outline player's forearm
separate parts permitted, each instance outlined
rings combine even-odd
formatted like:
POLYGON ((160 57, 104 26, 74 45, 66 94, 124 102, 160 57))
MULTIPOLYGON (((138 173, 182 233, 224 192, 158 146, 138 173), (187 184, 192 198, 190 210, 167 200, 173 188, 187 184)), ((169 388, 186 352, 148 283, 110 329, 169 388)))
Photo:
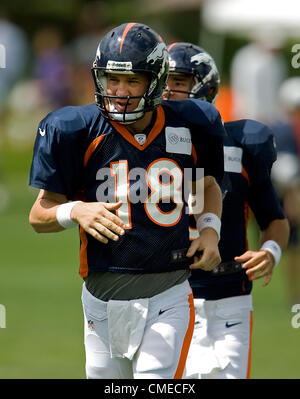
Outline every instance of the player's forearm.
POLYGON ((29 221, 32 226, 36 232, 41 233, 55 232, 62 231, 64 228, 58 223, 56 215, 58 206, 68 201, 64 195, 50 192, 44 190, 40 190, 36 200, 30 212, 29 221))
POLYGON ((55 202, 44 199, 38 199, 32 208, 29 217, 29 221, 32 226, 36 232, 40 233, 44 233, 57 232, 64 230, 64 228, 57 222, 56 215, 57 209, 60 204, 55 202))
POLYGON ((289 237, 289 230, 290 232, 289 225, 287 219, 277 219, 272 221, 266 229, 261 232, 261 242, 262 244, 268 240, 272 240, 276 242, 281 247, 281 251, 285 249, 287 245, 289 237))
POLYGON ((204 177, 204 192, 203 207, 202 211, 197 213, 195 211, 194 215, 196 222, 198 231, 202 234, 205 232, 205 235, 213 233, 213 237, 216 237, 219 241, 220 231, 220 221, 222 210, 222 194, 220 188, 215 179, 211 176, 204 177), (206 223, 205 219, 201 220, 206 217, 204 216, 200 220, 200 217, 205 214, 209 214, 209 222, 206 223))

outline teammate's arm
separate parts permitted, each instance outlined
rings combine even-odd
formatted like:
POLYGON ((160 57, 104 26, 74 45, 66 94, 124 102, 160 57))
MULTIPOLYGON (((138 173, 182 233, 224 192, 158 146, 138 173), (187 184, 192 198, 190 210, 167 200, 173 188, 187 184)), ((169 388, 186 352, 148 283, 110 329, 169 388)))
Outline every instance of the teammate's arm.
MULTIPOLYGON (((112 212, 121 206, 122 202, 112 203, 93 202, 95 203, 78 202, 73 207, 70 215, 72 220, 80 224, 84 230, 102 243, 107 243, 108 239, 117 240, 119 235, 124 235, 123 229, 124 225, 123 221, 112 212)), ((36 200, 32 207, 29 217, 29 221, 36 232, 43 233, 58 232, 64 230, 57 220, 56 214, 59 206, 68 202, 65 195, 52 192, 45 190, 40 190, 36 200)))
POLYGON ((289 236, 289 225, 272 182, 270 174, 274 162, 276 158, 276 149, 274 145, 273 135, 271 130, 262 124, 258 124, 260 135, 260 140, 265 140, 253 147, 246 147, 245 152, 244 165, 249 177, 250 184, 248 194, 248 203, 260 227, 261 235, 261 247, 259 251, 247 251, 240 256, 235 257, 235 261, 242 262, 250 281, 260 278, 265 277, 263 286, 268 285, 271 280, 273 271, 275 266, 279 261, 282 251, 286 248, 289 236), (252 151, 255 146, 256 152, 252 151))
MULTIPOLYGON (((200 235, 197 239, 193 240, 187 253, 187 257, 191 257, 194 256, 194 263, 190 265, 190 269, 195 269, 200 268, 207 271, 212 269, 219 264, 221 260, 218 247, 219 237, 216 231, 210 227, 206 227, 201 231, 200 235), (202 251, 202 255, 200 258, 195 255, 196 251, 202 251)), ((221 218, 222 208, 222 196, 220 188, 213 176, 204 176, 204 204, 202 213, 194 214, 196 221, 198 220, 200 216, 206 213, 213 213, 219 218, 221 218)))
POLYGON ((276 219, 278 220, 273 220, 266 229, 261 232, 261 244, 262 244, 268 240, 272 240, 276 241, 281 248, 282 251, 286 249, 288 243, 289 235, 289 227, 288 220, 286 219, 276 219))

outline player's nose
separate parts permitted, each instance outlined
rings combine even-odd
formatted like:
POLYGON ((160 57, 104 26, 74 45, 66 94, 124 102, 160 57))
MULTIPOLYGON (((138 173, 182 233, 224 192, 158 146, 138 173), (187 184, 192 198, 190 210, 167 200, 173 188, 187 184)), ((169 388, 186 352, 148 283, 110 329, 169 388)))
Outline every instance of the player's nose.
POLYGON ((125 97, 129 95, 130 95, 129 89, 127 84, 126 83, 121 81, 118 85, 116 91, 116 95, 122 97, 124 96, 125 97))

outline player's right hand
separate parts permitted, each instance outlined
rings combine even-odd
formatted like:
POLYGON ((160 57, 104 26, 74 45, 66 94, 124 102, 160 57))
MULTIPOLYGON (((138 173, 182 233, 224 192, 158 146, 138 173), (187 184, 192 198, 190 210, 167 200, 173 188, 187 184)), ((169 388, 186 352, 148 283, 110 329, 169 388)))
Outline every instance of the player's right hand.
POLYGON ((79 202, 72 208, 71 217, 74 221, 78 222, 83 229, 97 240, 104 244, 108 243, 108 239, 115 241, 119 240, 119 235, 125 235, 125 224, 121 219, 112 212, 120 208, 122 201, 114 203, 96 202, 79 202))
POLYGON ((273 255, 269 252, 265 250, 253 251, 249 250, 240 256, 237 256, 234 258, 237 262, 241 262, 243 265, 243 269, 245 269, 249 279, 251 281, 264 277, 266 278, 262 285, 267 286, 271 280, 273 271, 275 265, 275 261, 273 255))
POLYGON ((192 241, 190 246, 186 254, 186 256, 191 258, 194 257, 194 262, 190 265, 190 269, 201 269, 205 271, 210 271, 220 263, 221 261, 220 255, 218 247, 218 238, 216 232, 210 228, 205 228, 201 233, 199 237, 192 241), (196 256, 197 252, 201 253, 200 257, 196 256))

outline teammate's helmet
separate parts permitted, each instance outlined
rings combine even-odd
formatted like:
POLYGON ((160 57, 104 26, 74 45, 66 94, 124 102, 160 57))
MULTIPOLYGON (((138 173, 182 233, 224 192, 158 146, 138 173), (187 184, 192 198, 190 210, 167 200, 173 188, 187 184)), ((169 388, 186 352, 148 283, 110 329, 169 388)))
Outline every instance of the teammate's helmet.
MULTIPOLYGON (((190 91, 186 92, 189 97, 197 98, 203 100, 213 103, 215 102, 219 87, 220 81, 219 72, 213 59, 205 50, 198 46, 190 43, 179 42, 171 44, 168 48, 170 65, 169 70, 170 74, 179 73, 190 75, 194 80, 192 85, 190 91)), ((181 92, 183 91, 171 90, 175 92, 181 92)))
POLYGON ((138 23, 125 23, 113 29, 106 34, 100 42, 97 51, 95 60, 93 64, 92 73, 96 87, 95 100, 104 116, 122 123, 131 123, 143 117, 145 112, 153 110, 160 104, 162 94, 166 86, 169 66, 169 59, 166 45, 158 34, 148 26, 138 23), (133 98, 140 98, 138 106, 134 111, 127 112, 127 105, 126 106, 124 112, 117 112, 110 99, 121 97, 107 95, 107 84, 106 73, 122 73, 126 74, 141 73, 148 73, 150 78, 150 83, 148 88, 144 95, 139 97, 122 97, 122 99, 127 99, 127 103, 133 98))

